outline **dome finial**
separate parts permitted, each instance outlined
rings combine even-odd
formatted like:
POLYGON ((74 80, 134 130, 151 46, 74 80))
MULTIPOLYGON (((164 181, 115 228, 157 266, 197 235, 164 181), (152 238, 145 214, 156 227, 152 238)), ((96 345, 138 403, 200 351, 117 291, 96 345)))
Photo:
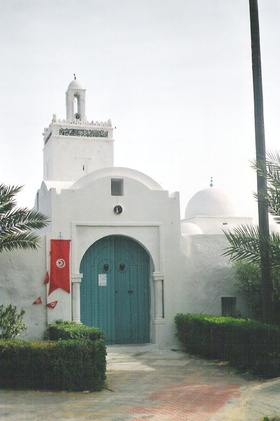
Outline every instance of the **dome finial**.
POLYGON ((211 177, 210 183, 210 187, 213 187, 213 177, 211 177))
POLYGON ((76 80, 76 74, 74 74, 74 80, 76 80))

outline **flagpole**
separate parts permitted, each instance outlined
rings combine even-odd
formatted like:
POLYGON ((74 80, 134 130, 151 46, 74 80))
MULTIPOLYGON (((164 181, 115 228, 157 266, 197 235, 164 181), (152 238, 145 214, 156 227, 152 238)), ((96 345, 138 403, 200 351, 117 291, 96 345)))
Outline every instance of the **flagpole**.
MULTIPOLYGON (((258 0, 249 0, 252 55, 253 88, 254 96, 255 139, 256 155, 256 162, 257 168, 266 168, 266 153, 264 123, 263 102, 262 76, 261 65, 260 36, 259 25, 258 0)), ((257 171, 258 212, 260 240, 261 267, 262 285, 262 309, 264 320, 268 322, 271 318, 273 286, 271 272, 271 268, 269 244, 269 225, 267 204, 265 202, 267 195, 267 181, 265 175, 261 174, 257 171)))

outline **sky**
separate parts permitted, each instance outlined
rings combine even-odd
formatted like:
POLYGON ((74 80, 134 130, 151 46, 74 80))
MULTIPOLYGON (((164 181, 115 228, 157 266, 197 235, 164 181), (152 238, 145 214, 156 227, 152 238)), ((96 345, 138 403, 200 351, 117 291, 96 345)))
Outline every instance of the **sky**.
MULTIPOLYGON (((79 82, 87 90, 86 114, 89 121, 106 121, 110 118, 115 128, 115 166, 129 167, 145 173, 157 181, 166 190, 180 192, 182 219, 187 202, 198 191, 208 187, 212 176, 215 188, 226 191, 236 200, 241 216, 257 216, 257 206, 252 194, 256 189, 256 176, 249 163, 255 158, 254 114, 249 11, 249 0, 8 0, 0 0, 1 63, 0 68, 1 92, 0 133, 0 183, 25 185, 18 199, 18 205, 32 207, 43 176, 43 131, 50 123, 54 113, 61 119, 66 118, 65 93, 75 73, 79 82)), ((280 129, 280 0, 259 0, 266 148, 273 151, 279 149, 280 129)))

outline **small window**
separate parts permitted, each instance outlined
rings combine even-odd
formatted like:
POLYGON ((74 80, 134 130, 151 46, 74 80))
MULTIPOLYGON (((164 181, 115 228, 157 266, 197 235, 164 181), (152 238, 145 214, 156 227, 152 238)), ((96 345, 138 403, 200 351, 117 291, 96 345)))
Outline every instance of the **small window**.
POLYGON ((222 316, 225 317, 234 317, 236 316, 237 308, 237 298, 235 297, 223 297, 221 298, 222 312, 222 316))
POLYGON ((124 186, 123 179, 111 179, 111 195, 114 196, 123 196, 124 194, 124 186))

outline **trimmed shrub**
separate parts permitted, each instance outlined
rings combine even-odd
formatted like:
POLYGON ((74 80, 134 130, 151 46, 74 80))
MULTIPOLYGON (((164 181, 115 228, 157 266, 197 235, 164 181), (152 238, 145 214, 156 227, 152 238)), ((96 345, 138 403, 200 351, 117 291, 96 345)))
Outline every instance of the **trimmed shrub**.
POLYGON ((70 322, 59 320, 57 320, 55 324, 49 325, 45 332, 45 339, 55 341, 61 340, 82 339, 86 339, 94 341, 100 339, 105 340, 105 336, 103 331, 97 328, 92 327, 88 327, 84 325, 80 324, 76 324, 75 322, 70 322))
POLYGON ((19 335, 22 332, 26 330, 26 327, 22 320, 25 313, 23 309, 17 314, 17 307, 10 304, 5 308, 4 305, 0 305, 0 339, 12 339, 19 335))
POLYGON ((265 417, 260 421, 280 421, 280 417, 275 417, 271 418, 265 417))
POLYGON ((267 325, 260 322, 222 317, 215 317, 204 315, 186 314, 188 315, 177 314, 175 318, 175 323, 177 328, 179 340, 183 343, 187 352, 205 357, 205 358, 216 359, 227 361, 232 365, 246 370, 250 370, 253 374, 263 376, 269 378, 280 376, 280 328, 276 326, 267 325))
POLYGON ((57 390, 80 391, 86 390, 95 391, 101 391, 104 387, 106 378, 105 374, 106 370, 106 349, 104 339, 99 339, 94 341, 88 340, 63 340, 55 342, 45 341, 47 342, 25 341, 20 340, 14 341, 0 341, 0 388, 44 390, 57 390))

